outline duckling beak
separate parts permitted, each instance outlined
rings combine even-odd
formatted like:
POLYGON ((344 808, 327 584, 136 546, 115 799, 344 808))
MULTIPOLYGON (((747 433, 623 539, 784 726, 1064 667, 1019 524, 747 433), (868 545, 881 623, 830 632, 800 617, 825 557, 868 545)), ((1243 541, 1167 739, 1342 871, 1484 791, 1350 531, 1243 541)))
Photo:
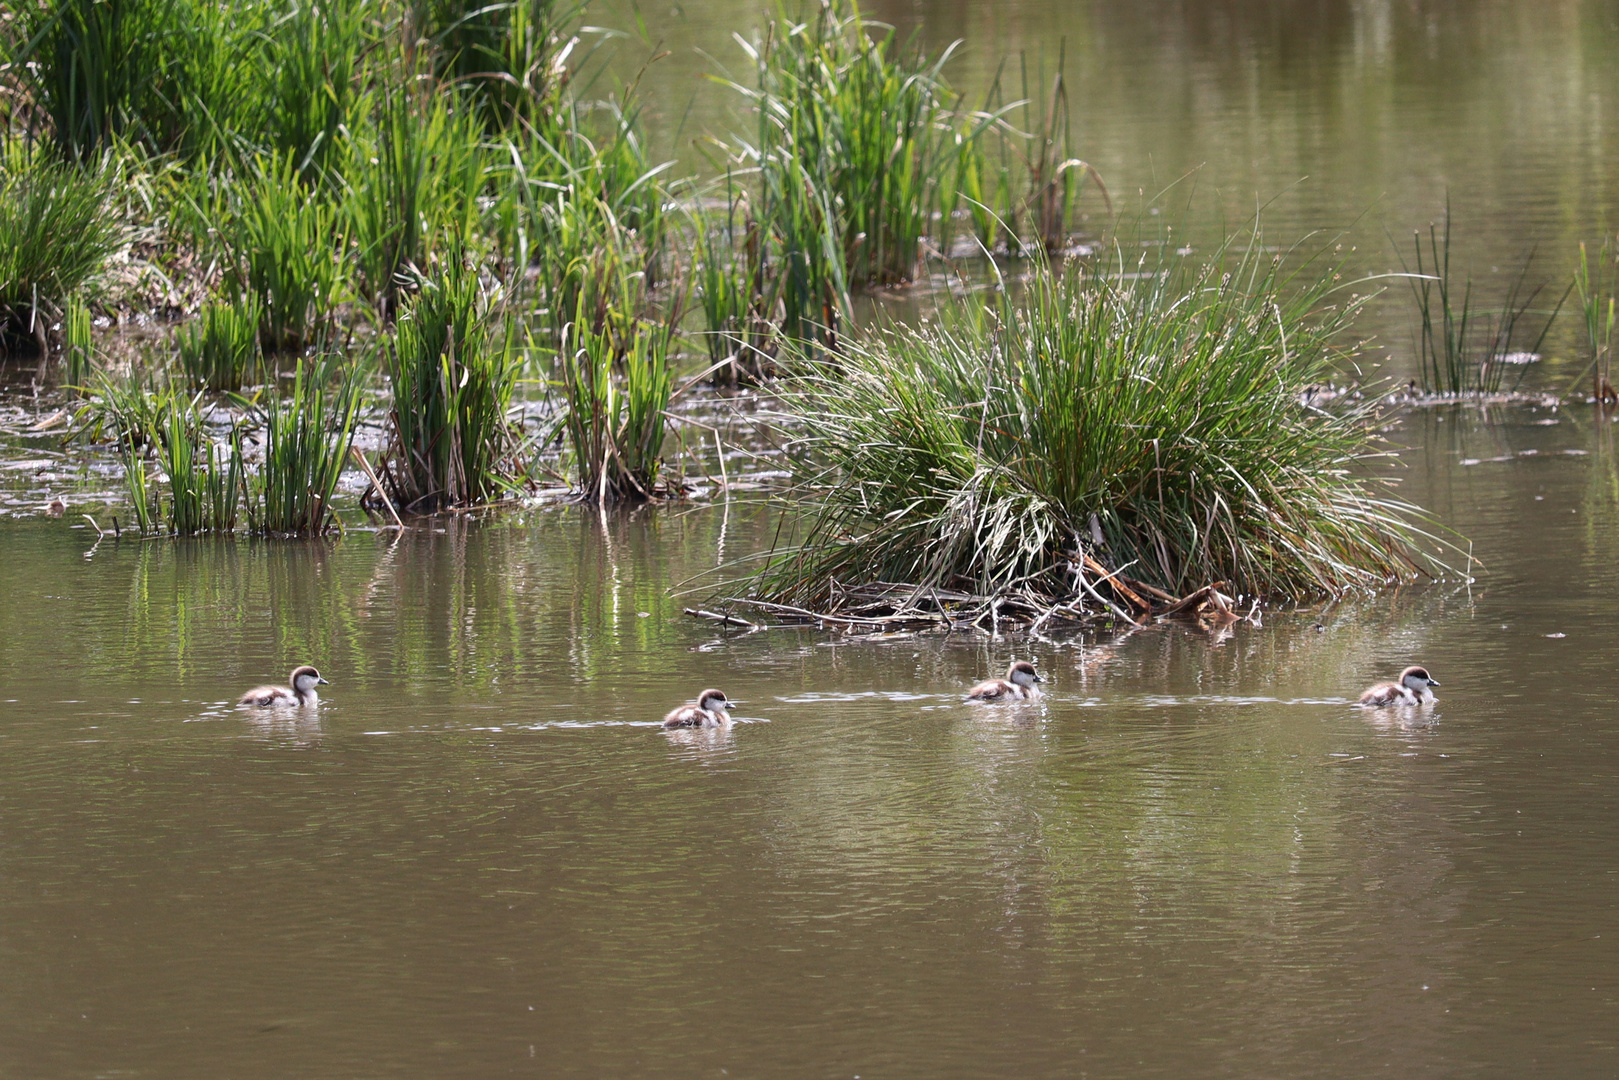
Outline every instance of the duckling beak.
POLYGON ((318 678, 317 685, 330 685, 329 681, 322 677, 318 678))
POLYGON ((1439 681, 1435 680, 1430 677, 1427 681, 1429 686, 1440 686, 1439 681))

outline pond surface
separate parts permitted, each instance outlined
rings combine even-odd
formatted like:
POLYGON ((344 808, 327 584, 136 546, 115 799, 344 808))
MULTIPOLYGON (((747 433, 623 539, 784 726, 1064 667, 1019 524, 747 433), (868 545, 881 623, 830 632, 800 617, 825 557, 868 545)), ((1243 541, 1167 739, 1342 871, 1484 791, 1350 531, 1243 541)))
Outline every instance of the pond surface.
POLYGON ((6 519, 0 620, 0 1074, 21 1076, 546 1075, 1361 1075, 1375 1067, 1451 1075, 1612 1072, 1619 1059, 1619 732, 1614 719, 1619 492, 1611 426, 1581 408, 1418 412, 1400 426, 1411 492, 1469 538, 1484 566, 1471 586, 1459 580, 1327 610, 1277 611, 1222 638, 1184 624, 1042 642, 930 637, 850 643, 810 630, 728 635, 681 615, 671 587, 769 538, 776 516, 760 502, 602 519, 568 508, 303 544, 102 540, 62 519, 6 519), (317 713, 270 720, 230 707, 235 694, 312 659, 333 682, 317 713), (1441 702, 1424 716, 1377 716, 1349 704, 1361 687, 1416 660, 1442 680, 1441 702), (969 706, 961 688, 1031 654, 1053 682, 1039 706, 969 706), (656 719, 710 683, 745 702, 732 732, 665 735, 656 719))
MULTIPOLYGON (((1073 152, 1098 168, 1126 222, 1125 236, 1169 224, 1200 253, 1261 210, 1266 243, 1287 246, 1314 231, 1323 243, 1342 234, 1345 279, 1415 267, 1412 233, 1443 219, 1447 194, 1454 205, 1453 274, 1475 281, 1474 310, 1498 310, 1510 280, 1532 252, 1530 285, 1547 285, 1534 306, 1548 313, 1569 280, 1582 241, 1593 245, 1619 228, 1619 0, 1131 0, 870 0, 861 9, 917 38, 931 56, 961 42, 944 74, 975 108, 999 71, 1006 101, 1045 95, 1061 55, 1072 119, 1073 152)), ((758 0, 658 4, 605 0, 594 21, 620 27, 644 26, 644 37, 617 44, 618 67, 629 79, 654 51, 668 51, 640 75, 657 156, 693 163, 714 152, 700 136, 735 133, 757 142, 757 121, 738 109, 739 95, 707 77, 719 73, 748 84, 749 62, 730 35, 753 39, 765 25, 758 0)), ((1389 281, 1359 329, 1373 339, 1371 361, 1402 381, 1416 374, 1409 291, 1404 282, 1389 281)), ((1562 392, 1584 366, 1574 318, 1565 318, 1550 336, 1540 378, 1562 392)), ((1099 237, 1106 210, 1093 190, 1083 203, 1087 239, 1099 237)))
MULTIPOLYGON (((1584 406, 1415 410, 1394 427, 1406 493, 1472 546, 1475 575, 1333 608, 1279 609, 1221 636, 1185 623, 1040 641, 958 636, 851 641, 804 629, 731 634, 680 615, 682 584, 771 542, 779 518, 762 500, 597 517, 568 507, 432 522, 403 535, 358 531, 321 543, 114 541, 77 526, 109 482, 39 435, 0 448, 0 1077, 974 1076, 1415 1075, 1610 1075, 1619 1070, 1619 619, 1619 471, 1611 423, 1584 406), (333 682, 318 712, 274 720, 231 707, 236 694, 309 660, 333 682), (1350 705, 1361 687, 1421 661, 1444 685, 1426 714, 1382 717, 1350 705), (1038 660, 1052 693, 1034 707, 969 707, 960 691, 1020 655, 1038 660), (730 733, 665 735, 657 718, 711 684, 744 702, 730 733), (70 503, 60 520, 36 512, 58 492, 70 503)), ((1346 224, 1375 200, 1396 233, 1427 221, 1449 185, 1485 262, 1538 242, 1557 265, 1614 222, 1619 5, 1375 3, 1347 4, 922 4, 878 15, 924 21, 930 42, 969 37, 968 82, 1007 51, 1067 40, 1088 148, 1118 191, 1207 162, 1201 184, 1238 206, 1309 174, 1278 230, 1346 224)), ((649 32, 677 49, 657 76, 678 87, 760 18, 753 2, 648 12, 649 32)), ((1559 390, 1579 370, 1570 351, 1536 368, 1534 384, 1559 390)))

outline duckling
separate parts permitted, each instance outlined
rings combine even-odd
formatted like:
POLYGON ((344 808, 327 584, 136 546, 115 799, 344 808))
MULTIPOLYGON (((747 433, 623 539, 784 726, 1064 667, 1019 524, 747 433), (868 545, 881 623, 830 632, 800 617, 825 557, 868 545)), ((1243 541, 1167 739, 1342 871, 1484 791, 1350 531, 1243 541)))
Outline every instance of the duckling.
POLYGON ((312 706, 318 703, 316 685, 329 685, 314 666, 303 665, 294 669, 289 676, 290 686, 278 686, 268 685, 256 687, 243 694, 239 700, 238 705, 264 707, 289 707, 312 706))
POLYGON ((1423 667, 1414 666, 1404 669, 1397 683, 1380 683, 1366 690, 1359 698, 1359 705, 1373 707, 1397 705, 1409 706, 1429 703, 1437 699, 1429 688, 1441 685, 1423 667))
POLYGON ((690 728, 714 728, 730 726, 731 720, 727 710, 733 704, 721 690, 707 689, 700 694, 696 705, 683 705, 669 712, 662 721, 664 729, 690 728))
POLYGON ((969 690, 967 696, 969 700, 992 702, 1031 700, 1039 696, 1040 692, 1037 685, 1045 681, 1037 673, 1033 663, 1025 661, 1014 661, 1009 667, 1006 678, 986 681, 976 685, 969 690))

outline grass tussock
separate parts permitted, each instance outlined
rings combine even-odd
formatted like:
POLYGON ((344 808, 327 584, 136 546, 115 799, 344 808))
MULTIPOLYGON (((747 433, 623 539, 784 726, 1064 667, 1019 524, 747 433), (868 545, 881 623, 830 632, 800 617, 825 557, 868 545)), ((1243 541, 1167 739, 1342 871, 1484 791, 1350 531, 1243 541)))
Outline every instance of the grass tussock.
POLYGON ((1173 595, 1214 582, 1259 595, 1337 594, 1399 581, 1433 565, 1418 553, 1423 535, 1411 525, 1415 508, 1395 498, 1361 466, 1376 444, 1365 412, 1325 413, 1300 406, 1299 391, 1326 376, 1336 355, 1334 344, 1360 303, 1334 287, 1332 269, 1309 277, 1283 270, 1284 261, 1260 252, 1256 238, 1198 269, 1166 253, 1159 262, 1082 264, 1034 275, 1020 299, 953 301, 932 326, 896 327, 846 351, 841 367, 818 369, 790 383, 782 422, 809 470, 816 515, 802 544, 774 552, 750 585, 756 595, 814 608, 840 583, 900 582, 991 595, 1016 590, 1056 600, 1078 592, 1074 576, 1086 558, 1173 595))
POLYGON ((655 320, 639 317, 634 279, 620 282, 616 290, 596 289, 594 303, 581 295, 574 319, 565 329, 561 360, 562 383, 567 411, 564 425, 577 470, 577 487, 586 501, 600 505, 644 501, 659 493, 657 487, 665 433, 665 413, 673 392, 672 348, 680 316, 678 310, 655 320), (610 295, 620 298, 616 307, 607 300, 610 295))
POLYGON ((250 429, 256 428, 263 447, 263 463, 246 477, 245 513, 252 532, 275 535, 312 536, 326 532, 332 521, 332 500, 351 447, 360 404, 359 377, 351 371, 334 392, 326 389, 334 374, 329 361, 297 362, 291 393, 262 399, 238 400, 249 415, 236 436, 238 448, 250 429))
POLYGON ((410 284, 409 268, 426 265, 429 252, 476 234, 481 211, 477 200, 484 187, 485 162, 480 140, 481 132, 452 93, 421 94, 393 87, 384 91, 367 124, 358 129, 352 141, 346 175, 348 190, 344 211, 355 242, 359 280, 367 298, 385 315, 394 313, 400 288, 410 284))
POLYGON ((236 526, 243 481, 240 445, 234 440, 221 447, 207 429, 198 399, 173 392, 166 394, 160 407, 157 457, 169 486, 168 525, 176 535, 231 532, 236 526))
POLYGON ((43 342, 49 325, 63 312, 71 294, 94 287, 111 259, 129 240, 122 216, 112 204, 107 172, 81 169, 52 159, 43 150, 12 143, 0 148, 0 334, 31 337, 43 342))
POLYGON ((504 317, 498 292, 487 287, 463 258, 450 258, 419 281, 418 292, 406 305, 384 359, 394 399, 390 419, 394 437, 380 476, 394 505, 404 511, 429 512, 448 506, 464 505, 494 497, 518 471, 512 457, 518 438, 506 415, 522 361, 515 322, 504 317))
POLYGON ((97 416, 93 428, 114 442, 125 471, 126 487, 138 529, 143 533, 163 530, 175 535, 224 534, 237 530, 244 516, 248 531, 269 536, 316 536, 331 527, 333 497, 352 442, 360 404, 358 375, 343 377, 335 391, 326 388, 336 375, 333 359, 298 362, 290 391, 280 395, 266 389, 250 399, 231 394, 232 419, 212 424, 200 395, 176 386, 104 379, 89 409, 97 416), (160 476, 163 484, 154 492, 153 481, 160 476))
POLYGON ((216 209, 211 216, 222 223, 215 232, 229 291, 251 298, 260 315, 259 334, 265 352, 301 349, 315 340, 330 325, 333 312, 344 296, 347 281, 341 218, 334 202, 302 180, 290 155, 278 159, 255 159, 250 178, 244 183, 221 187, 216 209))
POLYGON ((258 373, 260 364, 259 342, 261 311, 255 297, 250 294, 237 301, 219 300, 207 304, 196 319, 182 326, 175 335, 181 369, 191 389, 220 392, 240 390, 246 381, 258 373))

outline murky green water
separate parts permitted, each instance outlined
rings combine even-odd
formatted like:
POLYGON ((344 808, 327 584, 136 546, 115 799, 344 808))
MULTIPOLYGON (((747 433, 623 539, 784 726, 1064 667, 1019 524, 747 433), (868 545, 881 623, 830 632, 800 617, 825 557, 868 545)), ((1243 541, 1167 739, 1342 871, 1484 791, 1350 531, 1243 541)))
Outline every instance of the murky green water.
MULTIPOLYGON (((1611 425, 1585 406, 1415 412, 1396 428, 1408 492, 1474 545, 1478 576, 1324 611, 1276 612, 1221 639, 1186 625, 1044 642, 924 638, 852 643, 805 630, 729 636, 680 615, 679 583, 769 542, 775 512, 746 501, 610 517, 557 508, 307 544, 102 540, 75 526, 79 491, 105 485, 37 438, 0 446, 0 895, 0 1076, 1044 1076, 1613 1074, 1619 1067, 1619 676, 1619 468, 1611 425), (316 715, 270 723, 229 706, 238 692, 309 659, 333 681, 316 715), (1414 660, 1445 684, 1431 714, 1398 722, 1350 707, 1356 691, 1414 660), (1051 698, 1034 708, 968 707, 959 691, 1027 652, 1053 677, 1051 698), (663 711, 712 683, 745 702, 731 733, 668 736, 655 726, 663 711), (47 493, 66 492, 66 518, 35 515, 47 493)), ((1120 103, 1121 168, 1235 144, 1271 173, 1361 122, 1360 139, 1428 169, 1508 237, 1539 235, 1548 220, 1593 237, 1613 199, 1614 5, 1362 5, 1117 7, 937 6, 938 35, 984 37, 982 52, 1058 35, 1065 19, 1097 29, 1085 91, 1120 103), (1464 163, 1437 134, 1456 116, 1503 117, 1500 137, 1464 163), (1376 88, 1428 137, 1379 142, 1376 88), (1387 67, 1362 67, 1364 28, 1385 19, 1387 67), (1205 108, 1224 71, 1249 91, 1205 108)), ((1319 193, 1325 208, 1348 213, 1359 189, 1319 193)))

